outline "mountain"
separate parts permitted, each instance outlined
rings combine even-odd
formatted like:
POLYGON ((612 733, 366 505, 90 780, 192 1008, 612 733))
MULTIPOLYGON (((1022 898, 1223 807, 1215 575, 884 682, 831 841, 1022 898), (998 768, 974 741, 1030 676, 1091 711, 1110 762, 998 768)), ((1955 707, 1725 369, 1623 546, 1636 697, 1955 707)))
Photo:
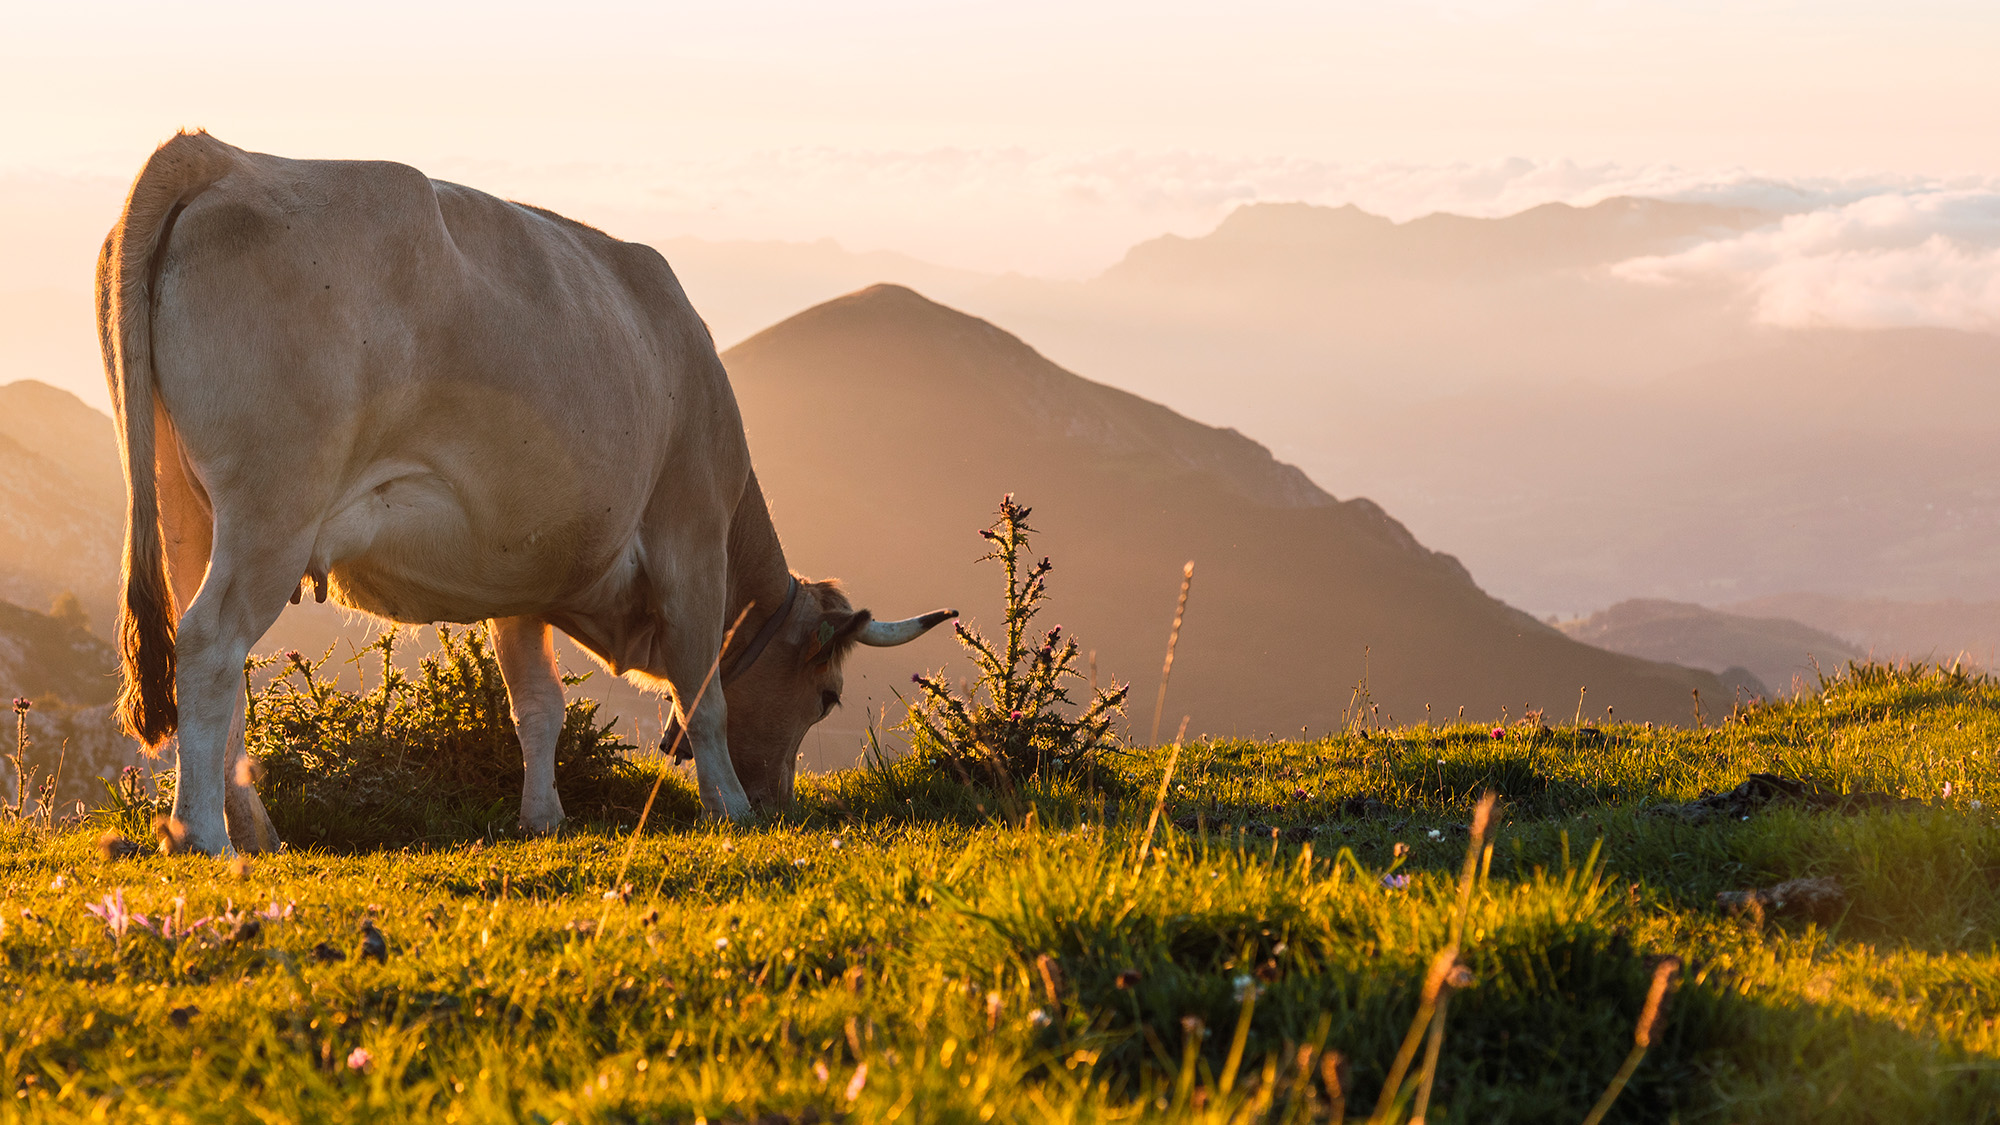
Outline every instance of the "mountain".
POLYGON ((48 604, 65 590, 77 594, 91 619, 108 628, 114 614, 114 591, 122 542, 124 487, 111 420, 60 389, 26 380, 0 386, 0 509, 0 597, 22 604, 48 604))
POLYGON ((1388 279, 1421 278, 1442 279, 1493 278, 1604 265, 1639 256, 1668 253, 1705 238, 1758 225, 1769 217, 1755 209, 1618 197, 1583 208, 1553 202, 1500 218, 1477 218, 1439 212, 1398 224, 1352 205, 1328 207, 1297 203, 1249 204, 1236 209, 1210 234, 1192 239, 1168 235, 1137 245, 1102 277, 1107 282, 1149 285, 1176 283, 1271 285, 1309 279, 1373 285, 1388 279))
POLYGON ((1697 605, 1654 599, 1631 599, 1583 618, 1561 623, 1561 630, 1575 639, 1610 651, 1716 671, 1727 687, 1755 697, 1817 689, 1819 672, 1833 673, 1852 660, 1862 659, 1867 655, 1839 637, 1787 618, 1722 612, 1697 605))
POLYGON ((1733 613, 1790 617, 1839 637, 1869 658, 1887 661, 1917 660, 1949 664, 1955 661, 1990 670, 2000 667, 2000 602, 1970 602, 1959 600, 1919 602, 1874 598, 1846 598, 1823 594, 1794 593, 1771 595, 1723 607, 1733 613))
POLYGON ((38 703, 56 699, 75 704, 109 703, 117 694, 117 658, 110 644, 88 631, 81 616, 74 611, 60 615, 38 613, 7 602, 0 602, 0 698, 26 697, 38 703))
MULTIPOLYGON (((1626 279, 1613 266, 1775 222, 1775 214, 1742 208, 1619 197, 1586 207, 1548 205, 1493 219, 1436 213, 1400 223, 1353 208, 1265 202, 1238 207, 1206 235, 1145 240, 1095 279, 1069 281, 971 274, 888 253, 851 253, 831 243, 715 242, 676 237, 644 209, 598 217, 627 237, 653 237, 724 344, 789 311, 878 279, 901 282, 1015 332, 1056 363, 1203 420, 1253 434, 1277 456, 1338 493, 1371 496, 1425 543, 1460 557, 1494 595, 1538 614, 1570 616, 1635 596, 1716 605, 1810 589, 1845 599, 2000 600, 2000 395, 2000 338, 1950 329, 1782 329, 1756 323, 1757 295, 1728 279, 1655 285, 1626 279)), ((0 373, 42 374, 97 393, 86 270, 59 299, 48 285, 56 262, 86 260, 122 185, 0 179, 0 192, 69 234, 40 236, 34 253, 0 262, 0 373)), ((39 606, 79 577, 20 573, 17 528, 0 525, 0 596, 39 606)), ((113 553, 117 536, 103 527, 59 540, 95 543, 83 555, 113 553)), ((0 484, 39 478, 0 451, 0 484)), ((96 621, 109 621, 108 602, 79 588, 96 621)), ((31 519, 27 535, 49 532, 52 517, 31 519)))
POLYGON ((1488 587, 1539 612, 1569 612, 1640 596, 1715 605, 1801 590, 1912 601, 2000 598, 2000 338, 1936 329, 1789 332, 1757 349, 1633 385, 1498 386, 1377 411, 1327 441, 1314 473, 1365 485, 1427 539, 1457 545, 1488 587))
POLYGON ((686 237, 647 240, 642 230, 621 236, 649 242, 667 258, 696 309, 700 310, 719 346, 732 344, 798 310, 885 279, 928 292, 966 293, 978 290, 992 280, 989 276, 932 264, 897 253, 848 251, 831 239, 803 242, 731 240, 715 241, 686 237))
MULTIPOLYGON (((0 699, 27 698, 32 706, 23 718, 31 745, 26 760, 40 779, 58 778, 57 799, 63 803, 94 800, 102 795, 93 777, 115 777, 121 767, 138 763, 136 746, 118 732, 109 704, 117 689, 117 659, 110 645, 86 629, 79 604, 67 599, 57 614, 44 614, 0 601, 0 699)), ((0 799, 14 800, 16 779, 11 765, 0 765, 0 799)), ((7 713, 8 725, 0 734, 10 754, 16 742, 15 714, 7 713)))
MULTIPOLYGON (((952 604, 989 630, 997 613, 998 579, 974 534, 1007 491, 1035 510, 1036 550, 1055 560, 1048 617, 1094 650, 1101 673, 1135 682, 1133 727, 1143 738, 1184 560, 1197 563, 1191 605, 1175 663, 1166 727, 1185 712, 1196 731, 1252 734, 1336 728, 1363 678, 1374 701, 1403 720, 1465 711, 1483 720, 1525 706, 1571 709, 1580 686, 1627 718, 1685 721, 1692 689, 1722 695, 1713 675, 1612 654, 1579 643, 1482 593, 1455 559, 1428 550, 1370 500, 1337 501, 1255 442, 1065 371, 1007 332, 897 286, 879 285, 803 312, 725 352, 763 484, 794 568, 845 577, 862 603, 891 616, 952 604)), ((936 666, 953 652, 948 643, 927 639, 920 648, 861 653, 850 702, 886 708, 914 665, 936 666)))

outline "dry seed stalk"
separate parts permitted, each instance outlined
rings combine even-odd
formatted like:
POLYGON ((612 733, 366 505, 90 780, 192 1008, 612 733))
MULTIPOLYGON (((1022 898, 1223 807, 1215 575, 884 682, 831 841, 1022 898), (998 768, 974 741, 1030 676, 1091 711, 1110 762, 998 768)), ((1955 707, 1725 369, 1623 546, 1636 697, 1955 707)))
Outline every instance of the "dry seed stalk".
POLYGON ((1148 745, 1158 745, 1159 728, 1179 634, 1181 629, 1188 600, 1194 566, 1193 560, 1189 560, 1184 566, 1184 575, 1170 632, 1170 636, 1164 663, 1161 683, 1156 701, 1156 709, 1148 745))
POLYGON ((1150 852, 1151 840, 1162 812, 1189 720, 1185 715, 1179 728, 1161 784, 1155 805, 1149 818, 1135 870, 1135 875, 1141 870, 1150 852))
POLYGON ((1387 1076, 1375 1110, 1369 1119, 1370 1125, 1385 1125, 1388 1121, 1416 1052, 1435 1013, 1438 999, 1453 968, 1457 966, 1457 948, 1449 945, 1435 956, 1427 973, 1420 999, 1420 1004, 1387 1076))
POLYGON ((1344 1058, 1340 1051, 1328 1051, 1321 1059, 1321 1068, 1322 1083, 1329 1101, 1328 1120, 1334 1125, 1344 1125, 1346 1117, 1346 1097, 1342 1074, 1344 1058))
POLYGON ((1633 1048, 1605 1091, 1584 1121, 1584 1125, 1599 1125, 1634 1073, 1647 1051, 1661 1014, 1668 987, 1682 965, 1679 957, 1669 956, 1656 965, 1645 1005, 1635 1027, 1633 1048))

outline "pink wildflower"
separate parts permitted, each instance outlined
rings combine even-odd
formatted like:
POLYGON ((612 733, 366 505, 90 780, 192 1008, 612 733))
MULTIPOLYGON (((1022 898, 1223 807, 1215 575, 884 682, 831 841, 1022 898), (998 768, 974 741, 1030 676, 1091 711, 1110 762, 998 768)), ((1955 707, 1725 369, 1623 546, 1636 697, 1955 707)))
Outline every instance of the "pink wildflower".
POLYGON ((86 903, 85 909, 106 924, 114 939, 121 940, 127 931, 135 922, 143 927, 147 924, 144 915, 135 915, 128 911, 122 889, 118 888, 103 897, 102 903, 86 903))

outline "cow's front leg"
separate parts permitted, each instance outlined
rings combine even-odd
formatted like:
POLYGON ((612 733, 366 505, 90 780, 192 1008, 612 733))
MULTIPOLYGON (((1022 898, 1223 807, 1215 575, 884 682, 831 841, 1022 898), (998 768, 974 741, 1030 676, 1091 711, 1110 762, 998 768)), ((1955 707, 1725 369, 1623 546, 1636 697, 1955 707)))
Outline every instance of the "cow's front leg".
MULTIPOLYGON (((683 716, 695 763, 698 790, 707 816, 741 822, 751 818, 752 808, 734 768, 727 744, 726 704, 721 684, 711 681, 693 714, 683 716)), ((701 680, 695 679, 694 690, 699 691, 701 680)), ((694 693, 690 691, 684 696, 692 702, 694 693)))
POLYGON ((555 753, 566 711, 551 627, 539 619, 516 617, 495 619, 492 623, 496 655, 501 667, 523 755, 524 781, 519 825, 523 830, 536 833, 554 832, 566 819, 554 780, 555 753))
POLYGON ((716 666, 723 631, 711 604, 676 609, 665 625, 666 680, 672 685, 689 747, 695 762, 697 785, 706 815, 741 822, 751 817, 751 805, 734 768, 727 742, 727 713, 724 692, 716 666))

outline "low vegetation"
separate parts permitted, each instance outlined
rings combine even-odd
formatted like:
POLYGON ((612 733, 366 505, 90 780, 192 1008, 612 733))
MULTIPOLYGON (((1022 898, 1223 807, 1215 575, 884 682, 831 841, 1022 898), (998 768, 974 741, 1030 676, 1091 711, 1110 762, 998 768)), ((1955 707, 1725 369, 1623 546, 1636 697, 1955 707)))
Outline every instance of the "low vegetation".
POLYGON ((1080 644, 1057 624, 1035 644, 1029 626, 1043 609, 1052 562, 1045 557, 1035 562, 1030 547, 1030 510, 1009 494, 1002 499, 996 522, 980 533, 991 547, 980 560, 997 563, 1003 575, 1002 637, 989 639, 963 621, 954 622, 954 632, 977 672, 977 687, 956 691, 945 673, 913 676, 918 695, 903 727, 920 762, 967 779, 977 774, 1006 789, 1019 779, 1084 775, 1117 746, 1113 726, 1123 714, 1130 685, 1100 685, 1076 667, 1080 644), (1072 687, 1083 687, 1088 693, 1080 708, 1069 694, 1072 687))
MULTIPOLYGON (((483 626, 459 631, 439 627, 437 648, 407 674, 394 663, 398 631, 389 630, 349 660, 360 672, 363 691, 345 691, 325 672, 334 652, 310 659, 297 652, 251 660, 248 676, 277 664, 263 686, 249 692, 247 748, 262 772, 258 786, 281 836, 292 843, 350 849, 385 845, 418 846, 493 834, 515 824, 524 769, 502 675, 483 626)), ((557 746, 555 776, 566 806, 587 820, 634 822, 654 778, 624 756, 635 748, 619 741, 591 699, 571 698, 557 746)), ((573 688, 588 678, 569 674, 563 681, 573 688)))
MULTIPOLYGON (((1943 669, 1860 667, 1814 696, 1742 710, 1704 731, 1615 726, 1408 727, 1273 744, 1211 740, 1109 758, 1107 776, 1031 778, 1002 799, 914 760, 805 780, 795 815, 742 829, 658 819, 635 838, 622 818, 581 822, 559 839, 511 840, 461 822, 457 839, 314 846, 238 865, 191 857, 117 857, 101 828, 0 827, 0 1114, 41 1120, 207 1118, 557 1121, 990 1120, 1362 1121, 1375 1112, 1391 1067, 1408 1060, 1383 1118, 1407 1121, 1434 1041, 1427 1121, 1582 1121, 1633 1054, 1634 1029, 1664 959, 1683 964, 1609 1121, 1990 1121, 2000 1114, 2000 848, 2000 683, 1943 669), (1476 801, 1489 790, 1501 798, 1487 840, 1468 855, 1476 801), (1447 1000, 1437 1037, 1418 1034, 1427 978, 1447 1000), (1436 972, 1461 918, 1455 981, 1436 972)), ((686 781, 671 773, 663 799, 694 807, 686 781)))

